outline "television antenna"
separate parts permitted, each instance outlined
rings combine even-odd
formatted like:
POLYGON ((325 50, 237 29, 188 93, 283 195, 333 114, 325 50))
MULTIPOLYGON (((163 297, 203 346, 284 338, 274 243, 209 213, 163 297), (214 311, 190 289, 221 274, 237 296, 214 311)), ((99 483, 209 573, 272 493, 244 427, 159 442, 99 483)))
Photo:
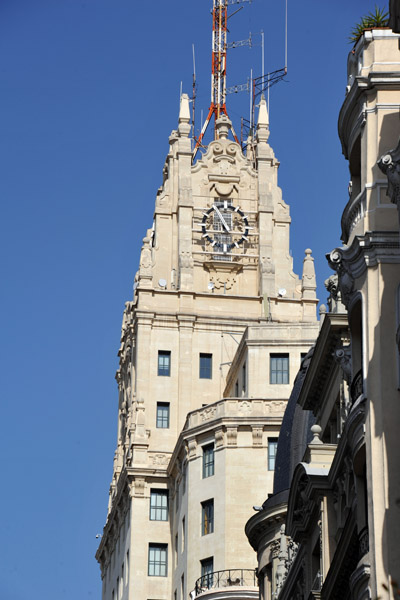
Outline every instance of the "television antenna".
MULTIPOLYGON (((256 104, 262 94, 267 90, 267 105, 269 111, 269 89, 284 78, 287 74, 287 0, 285 0, 285 62, 284 67, 271 72, 265 73, 264 60, 264 32, 261 30, 261 51, 262 64, 261 69, 262 75, 254 78, 251 70, 250 77, 246 83, 232 86, 227 89, 226 82, 227 50, 243 46, 251 47, 259 44, 254 42, 254 39, 250 31, 248 39, 227 43, 227 20, 244 7, 241 7, 228 16, 228 6, 245 2, 252 2, 252 0, 213 0, 213 7, 212 16, 213 22, 212 43, 211 101, 206 120, 202 123, 200 135, 196 140, 194 133, 195 129, 194 114, 196 91, 196 77, 194 47, 192 47, 193 53, 193 109, 192 122, 193 138, 196 142, 192 155, 192 162, 194 162, 198 151, 202 144, 203 139, 213 115, 214 117, 214 140, 218 135, 215 122, 223 113, 229 117, 226 106, 226 94, 246 91, 250 93, 249 120, 241 118, 241 145, 243 146, 244 131, 251 136, 253 132, 256 104)), ((235 142, 240 143, 232 125, 231 129, 235 142)))

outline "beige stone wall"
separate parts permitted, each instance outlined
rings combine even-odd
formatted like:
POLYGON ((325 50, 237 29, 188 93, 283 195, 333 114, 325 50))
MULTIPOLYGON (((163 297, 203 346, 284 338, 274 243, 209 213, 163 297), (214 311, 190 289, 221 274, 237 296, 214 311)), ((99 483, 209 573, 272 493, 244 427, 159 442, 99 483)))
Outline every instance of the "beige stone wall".
POLYGON ((268 142, 269 130, 265 99, 262 103, 252 150, 245 157, 239 145, 228 138, 230 123, 225 116, 217 122, 218 139, 210 143, 202 157, 192 166, 188 98, 182 95, 178 130, 171 133, 169 150, 163 171, 163 183, 157 193, 153 228, 145 232, 133 300, 126 304, 121 334, 120 367, 116 375, 119 388, 118 437, 111 485, 108 519, 97 555, 103 573, 103 600, 165 600, 182 598, 181 578, 184 574, 184 598, 200 575, 200 560, 214 556, 214 569, 253 568, 256 562, 244 536, 244 526, 255 500, 248 497, 249 481, 258 488, 259 503, 272 489, 272 472, 267 470, 268 436, 276 439, 291 384, 268 386, 269 352, 290 352, 290 383, 294 378, 302 352, 306 352, 317 334, 315 273, 311 251, 307 250, 301 279, 294 273, 289 248, 290 213, 277 184, 278 163, 268 142), (162 577, 147 576, 149 543, 168 544, 168 576, 162 577), (169 521, 149 521, 150 489, 169 489, 169 521), (201 502, 210 497, 215 499, 215 533, 201 537, 201 502), (201 445, 214 439, 216 466, 215 476, 202 479, 201 445), (116 556, 114 548, 128 497, 130 506, 130 528, 124 533, 123 550, 116 556), (199 378, 199 353, 212 354, 212 379, 199 378), (247 360, 246 390, 239 394, 242 399, 220 400, 225 396, 235 396, 235 382, 247 360), (169 403, 169 428, 156 427, 157 402, 169 403), (158 351, 170 351, 170 376, 158 376, 158 351), (119 594, 115 589, 129 550, 129 581, 119 594), (225 223, 220 218, 216 201, 234 207, 225 223), (185 517, 186 541, 182 551, 182 522, 185 517), (230 244, 215 246, 222 233, 230 244), (179 549, 176 556, 175 545, 177 534, 179 549))

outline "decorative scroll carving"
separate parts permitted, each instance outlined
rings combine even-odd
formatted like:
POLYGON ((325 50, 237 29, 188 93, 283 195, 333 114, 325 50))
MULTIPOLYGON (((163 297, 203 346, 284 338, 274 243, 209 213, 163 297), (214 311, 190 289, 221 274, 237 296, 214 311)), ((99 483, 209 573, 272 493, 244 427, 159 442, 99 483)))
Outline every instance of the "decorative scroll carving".
POLYGON ((226 434, 227 436, 227 444, 231 446, 236 445, 237 443, 237 428, 232 427, 228 427, 227 430, 226 434))
POLYGON ((339 346, 333 353, 334 360, 338 363, 342 370, 345 381, 350 385, 352 378, 352 356, 351 345, 346 346, 339 346))
POLYGON ((217 448, 223 446, 224 442, 224 433, 222 429, 220 429, 215 431, 215 444, 217 448))
POLYGON ((262 446, 263 436, 263 428, 261 427, 253 427, 252 430, 253 445, 256 446, 262 446))
POLYGON ((340 248, 335 248, 330 254, 326 255, 329 265, 338 275, 338 288, 341 294, 342 301, 347 309, 354 292, 354 280, 343 254, 343 250, 340 248))
POLYGON ((187 443, 188 453, 189 459, 194 458, 196 457, 197 449, 197 443, 196 439, 189 439, 187 443))
POLYGON ((338 275, 335 273, 325 280, 324 284, 329 294, 327 301, 329 312, 334 313, 345 312, 345 308, 341 300, 341 294, 339 289, 338 280, 338 275))
POLYGON ((387 195, 390 198, 391 202, 399 206, 400 200, 400 139, 396 148, 391 150, 380 158, 377 164, 380 169, 387 177, 388 182, 387 195))

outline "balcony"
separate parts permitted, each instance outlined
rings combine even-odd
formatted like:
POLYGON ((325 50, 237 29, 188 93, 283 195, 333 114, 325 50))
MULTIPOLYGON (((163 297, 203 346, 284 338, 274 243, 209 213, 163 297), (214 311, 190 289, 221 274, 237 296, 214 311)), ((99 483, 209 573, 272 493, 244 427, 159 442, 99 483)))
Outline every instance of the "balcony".
POLYGON ((194 598, 200 597, 203 600, 211 600, 221 598, 230 598, 239 600, 250 599, 258 600, 259 591, 258 590, 258 582, 255 570, 247 569, 231 569, 229 570, 217 571, 202 576, 196 581, 194 593, 194 598))
POLYGON ((363 392, 363 374, 361 368, 356 374, 353 379, 351 383, 350 390, 351 401, 352 405, 354 404, 359 397, 363 392))

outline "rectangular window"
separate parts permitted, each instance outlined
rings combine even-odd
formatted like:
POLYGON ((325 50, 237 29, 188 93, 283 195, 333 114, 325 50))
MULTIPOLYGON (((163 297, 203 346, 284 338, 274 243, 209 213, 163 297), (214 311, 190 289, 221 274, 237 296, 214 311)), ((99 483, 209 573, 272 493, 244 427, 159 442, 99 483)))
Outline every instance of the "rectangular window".
POLYGON ((168 351, 159 350, 158 353, 158 375, 161 376, 170 376, 171 353, 172 352, 168 351))
POLYGON ((275 469, 275 464, 276 454, 278 442, 278 438, 268 438, 268 470, 270 471, 274 471, 275 469))
POLYGON ((213 557, 206 558, 208 559, 201 560, 201 575, 202 579, 201 583, 201 587, 208 589, 212 587, 213 583, 213 572, 214 568, 213 563, 213 557))
POLYGON ((165 402, 158 402, 157 404, 157 408, 156 427, 159 428, 169 428, 169 412, 170 404, 165 402))
POLYGON ((185 517, 183 517, 182 520, 182 553, 184 552, 185 548, 185 517))
POLYGON ((167 548, 168 548, 166 544, 149 544, 148 563, 148 575, 152 576, 167 577, 167 548))
POLYGON ((202 503, 202 536, 207 535, 213 533, 214 529, 214 500, 210 499, 202 503))
POLYGON ((289 354, 270 354, 270 384, 289 384, 289 354))
POLYGON ((210 444, 203 447, 203 479, 214 475, 214 444, 210 444))
POLYGON ((212 354, 202 353, 200 353, 199 374, 199 378, 204 379, 212 379, 212 354))
POLYGON ((246 391, 247 376, 246 369, 246 362, 244 362, 242 368, 242 389, 245 394, 246 391))
POLYGON ((151 490, 150 497, 150 520, 163 521, 168 521, 168 490, 151 490))

